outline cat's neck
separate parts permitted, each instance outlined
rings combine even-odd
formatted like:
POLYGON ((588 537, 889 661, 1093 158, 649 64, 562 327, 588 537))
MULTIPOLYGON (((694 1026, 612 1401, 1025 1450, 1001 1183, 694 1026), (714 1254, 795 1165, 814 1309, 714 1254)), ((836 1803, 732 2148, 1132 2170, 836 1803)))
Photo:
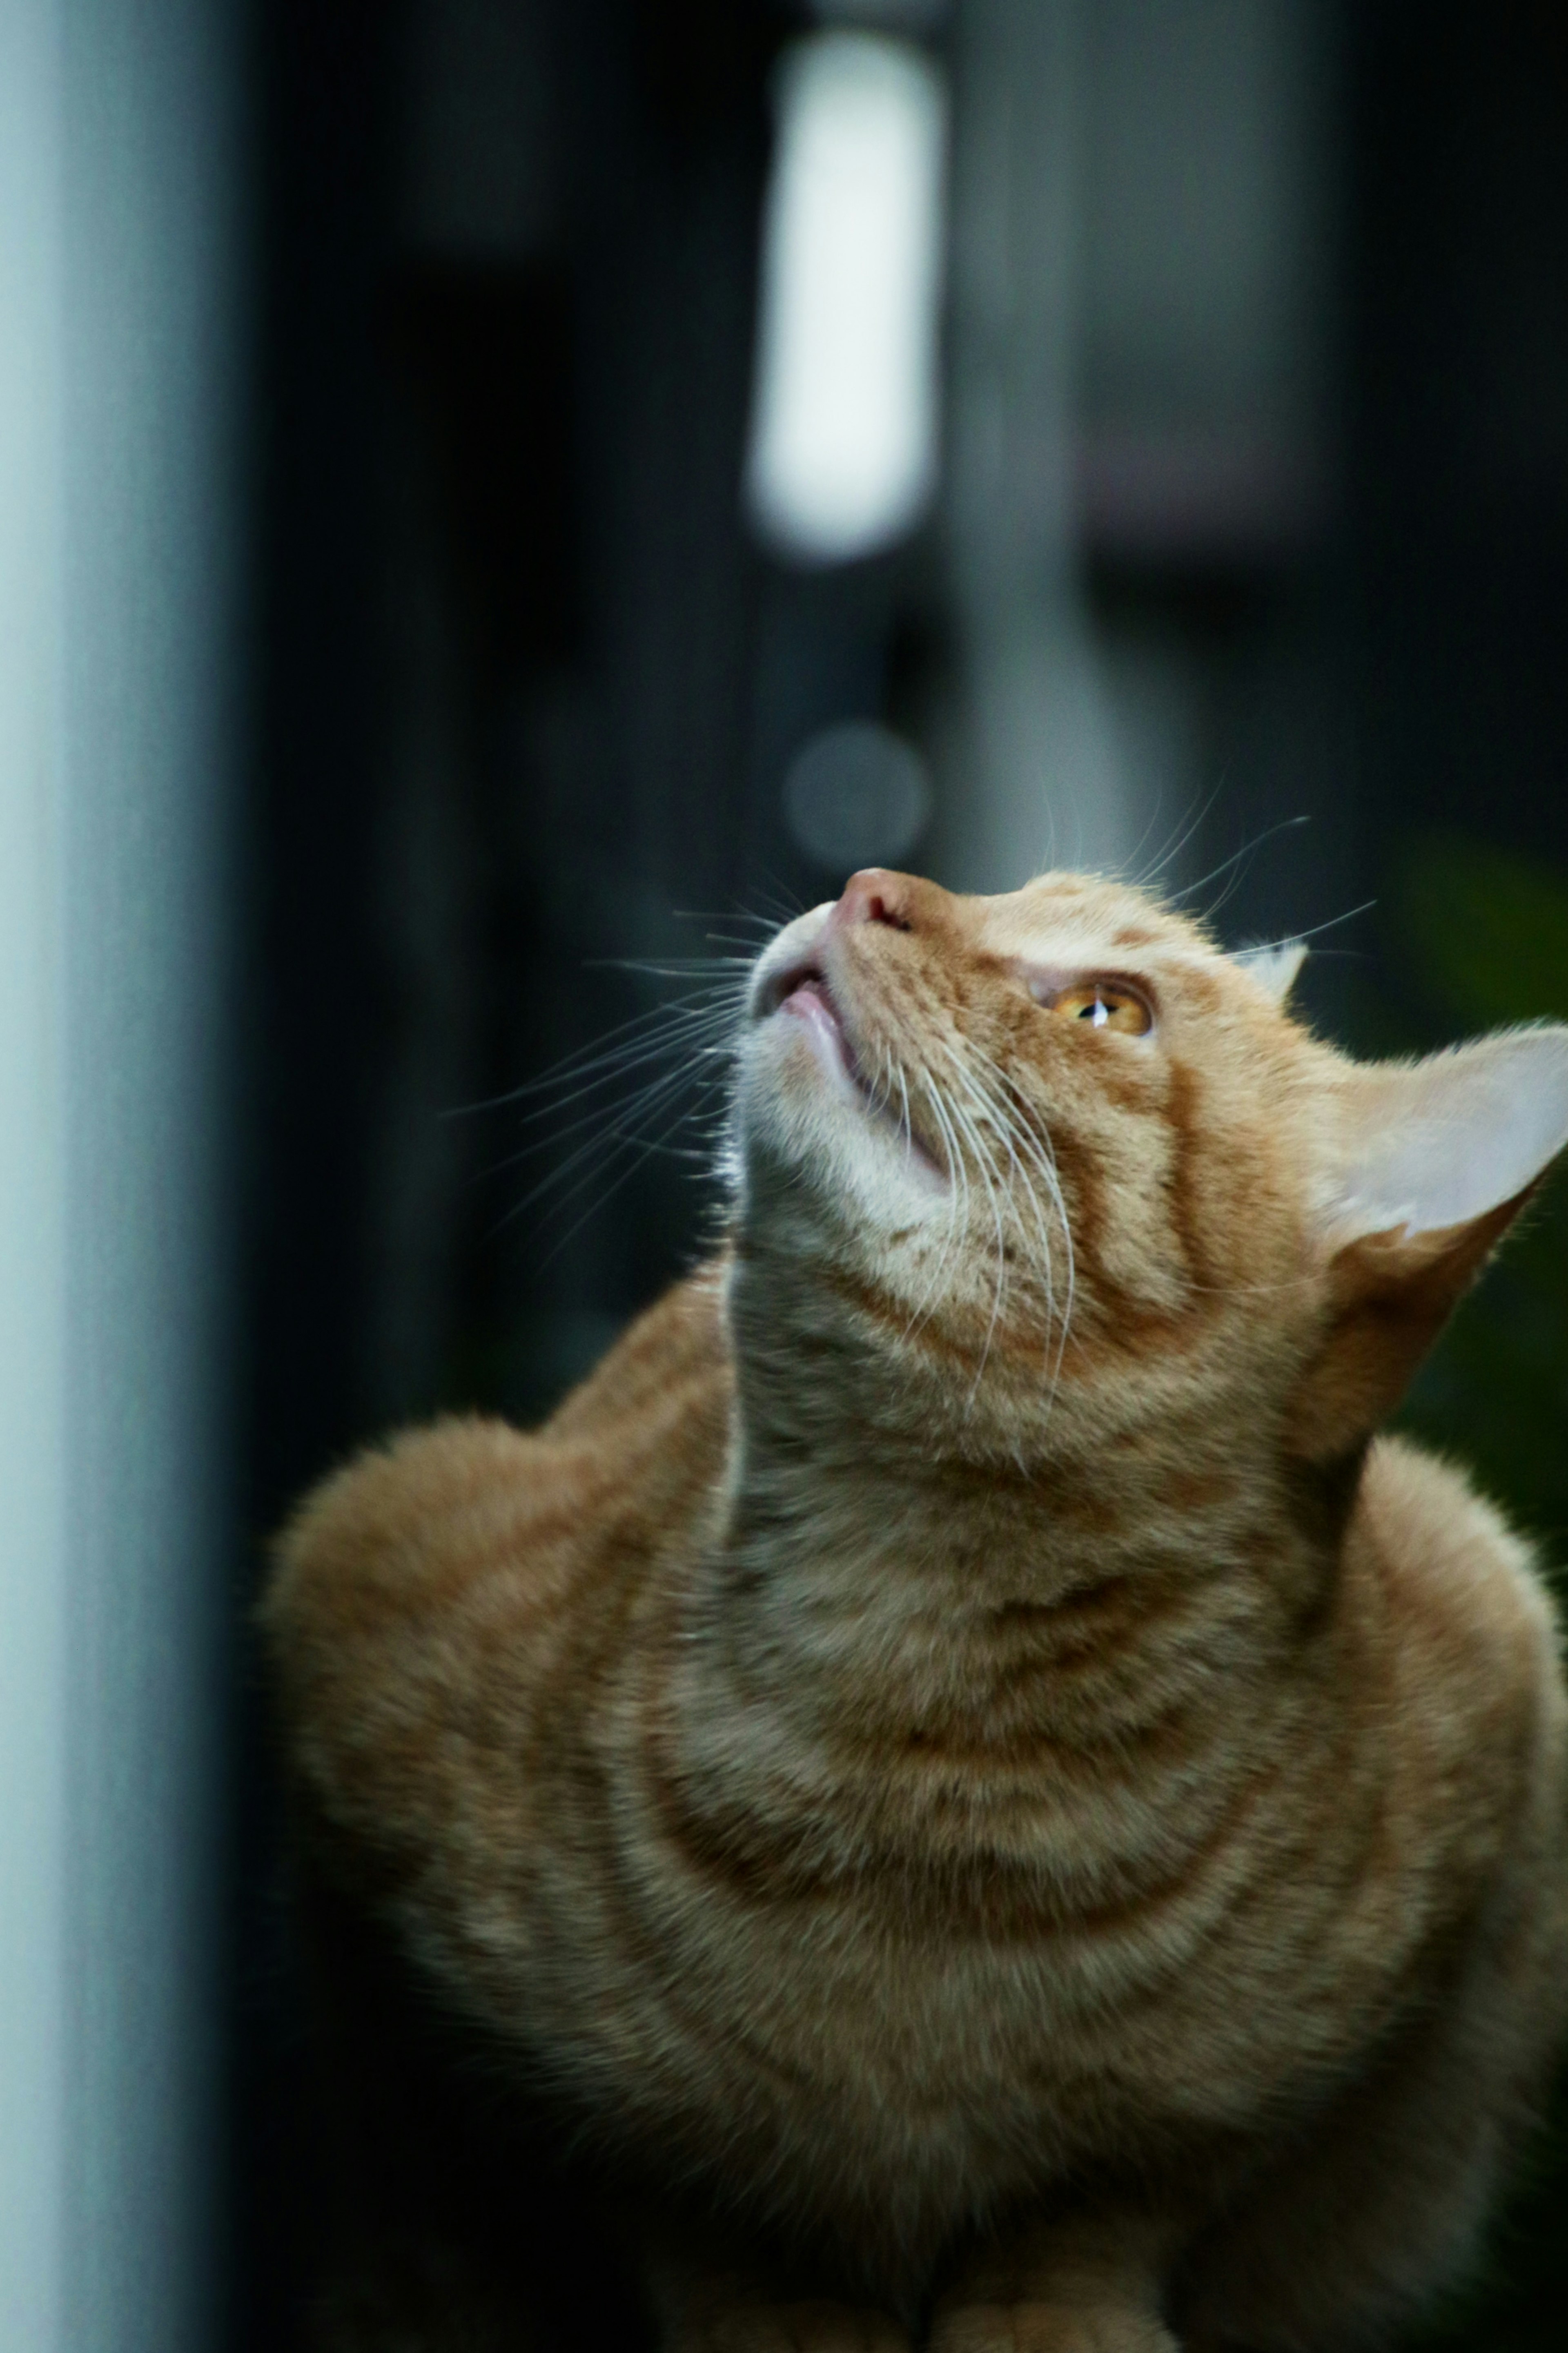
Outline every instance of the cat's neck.
POLYGON ((719 1652, 745 1681, 804 1708, 912 1726, 941 1714, 996 1722, 1002 1682, 1010 1694, 1002 1715, 1045 1726, 1081 1714, 1093 1679, 1079 1672, 1086 1641, 1099 1640, 1110 1666, 1101 1727, 1111 1733, 1142 1713, 1155 1674, 1165 1704, 1173 1672, 1202 1680, 1221 1654, 1235 1672, 1271 1666, 1318 1609, 1333 1572, 1334 1537, 1303 1514, 1296 1488, 1194 1412, 1189 1427, 1153 1419, 1106 1451, 1080 1441, 1064 1420, 1058 1441, 1024 1461, 936 1431, 916 1396, 899 1396, 873 1358, 826 1335, 816 1351, 802 1345, 801 1321, 813 1312, 797 1290, 785 1341, 754 1313, 739 1318, 735 1434, 721 1538, 710 1556, 710 1609, 719 1652))

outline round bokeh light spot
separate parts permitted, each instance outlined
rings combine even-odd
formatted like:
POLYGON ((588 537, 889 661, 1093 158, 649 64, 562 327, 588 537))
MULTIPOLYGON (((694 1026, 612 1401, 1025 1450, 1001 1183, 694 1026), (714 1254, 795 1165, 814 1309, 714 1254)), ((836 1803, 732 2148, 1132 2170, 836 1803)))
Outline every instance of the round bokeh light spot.
POLYGON ((795 843, 819 866, 837 871, 899 862, 912 850, 931 818, 931 789, 924 764, 915 748, 885 726, 869 721, 838 723, 811 737, 795 755, 785 776, 783 795, 786 822, 795 843))

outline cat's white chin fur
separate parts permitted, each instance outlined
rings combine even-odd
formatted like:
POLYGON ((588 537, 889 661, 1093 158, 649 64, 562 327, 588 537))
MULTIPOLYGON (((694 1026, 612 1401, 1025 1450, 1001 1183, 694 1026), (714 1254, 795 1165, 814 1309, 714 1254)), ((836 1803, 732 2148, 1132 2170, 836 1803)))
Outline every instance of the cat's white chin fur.
POLYGON ((888 1111, 874 1104, 819 1009, 781 1008, 751 1029, 742 1044, 736 1103, 741 1166, 749 1170, 759 1155, 774 1166, 794 1170, 812 1189, 830 1188, 871 1231, 910 1226, 950 1201, 949 1180, 888 1111))

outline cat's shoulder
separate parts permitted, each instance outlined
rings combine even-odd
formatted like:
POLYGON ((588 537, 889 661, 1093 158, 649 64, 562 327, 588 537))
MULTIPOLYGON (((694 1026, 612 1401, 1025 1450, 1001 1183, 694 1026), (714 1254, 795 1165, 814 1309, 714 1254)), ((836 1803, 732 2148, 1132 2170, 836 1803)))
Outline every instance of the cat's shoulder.
POLYGON ((1442 1654, 1457 1675, 1538 1683, 1543 1672, 1554 1678, 1560 1639, 1557 1612, 1538 1552, 1479 1490, 1466 1471, 1400 1435, 1384 1434, 1370 1448, 1352 1530, 1352 1547, 1390 1603, 1406 1656, 1414 1650, 1442 1654))
POLYGON ((530 1433, 495 1417, 456 1416, 397 1434, 364 1450, 313 1489, 279 1536, 261 1612, 264 1632, 284 1651, 300 1641, 348 1647, 393 1616, 440 1617, 470 1603, 481 1587, 501 1577, 515 1605, 546 1599, 613 1535, 622 1553, 629 1535, 654 1547, 661 1532, 712 1482, 722 1463, 731 1385, 718 1266, 707 1266, 679 1284, 637 1319, 548 1423, 530 1433))
POLYGON ((731 1357, 724 1317, 725 1261, 721 1257, 706 1262, 666 1293, 635 1321, 543 1427, 541 1436, 549 1442, 574 1444, 626 1433, 628 1427, 695 1414, 702 1420, 728 1406, 731 1387, 731 1357))

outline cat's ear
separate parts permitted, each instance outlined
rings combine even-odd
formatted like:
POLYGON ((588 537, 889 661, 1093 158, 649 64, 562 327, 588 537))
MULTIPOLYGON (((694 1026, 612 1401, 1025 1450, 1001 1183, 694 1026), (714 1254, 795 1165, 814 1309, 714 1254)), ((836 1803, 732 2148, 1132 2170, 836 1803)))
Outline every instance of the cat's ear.
POLYGON ((1498 1034, 1411 1063, 1364 1064, 1347 1072, 1331 1219, 1348 1236, 1384 1234, 1398 1227, 1414 1237, 1461 1227, 1520 1198, 1568 1141, 1568 1029, 1553 1026, 1498 1034))
POLYGON ((1416 1062, 1359 1066, 1343 1073, 1331 1188, 1325 1210, 1331 1245, 1329 1328, 1296 1402, 1295 1442, 1311 1460, 1328 1460, 1359 1442, 1393 1409, 1451 1311, 1552 1160, 1568 1144, 1568 1029, 1554 1027, 1500 1034, 1416 1062))
POLYGON ((1308 955, 1307 944, 1300 940, 1259 945, 1234 952, 1231 959, 1281 1005, 1287 1001, 1308 955))

